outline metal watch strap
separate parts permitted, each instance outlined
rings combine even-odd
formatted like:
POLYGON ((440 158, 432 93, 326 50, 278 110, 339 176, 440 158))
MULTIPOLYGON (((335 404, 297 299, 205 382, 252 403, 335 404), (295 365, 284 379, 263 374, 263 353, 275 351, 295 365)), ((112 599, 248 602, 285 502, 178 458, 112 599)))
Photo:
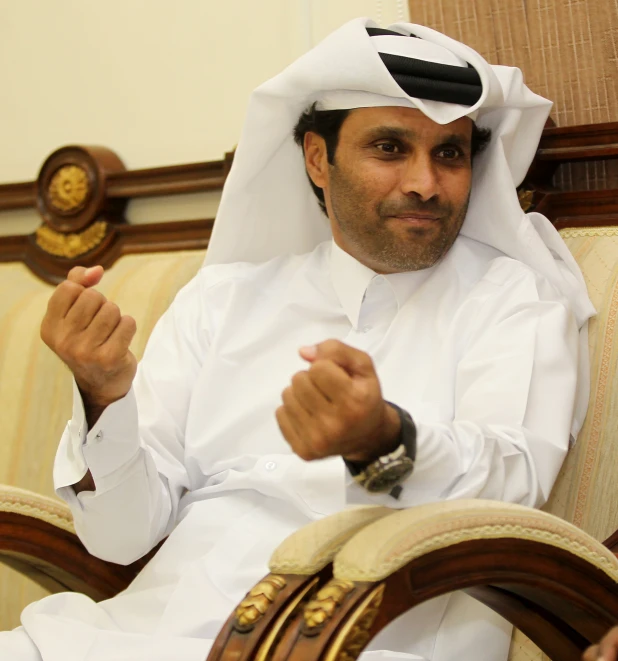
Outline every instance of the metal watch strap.
MULTIPOLYGON (((401 472, 401 477, 399 481, 403 481, 411 472, 416 453, 416 427, 409 413, 392 402, 385 402, 397 411, 401 424, 400 432, 397 439, 397 444, 394 451, 370 462, 354 462, 343 459, 350 473, 358 483, 371 491, 389 491, 393 497, 397 498, 401 490, 397 481, 389 487, 382 489, 371 488, 371 483, 378 485, 380 473, 387 473, 391 466, 401 472), (408 466, 407 471, 401 468, 402 463, 408 466)), ((385 488, 389 480, 386 474, 385 478, 385 488)))

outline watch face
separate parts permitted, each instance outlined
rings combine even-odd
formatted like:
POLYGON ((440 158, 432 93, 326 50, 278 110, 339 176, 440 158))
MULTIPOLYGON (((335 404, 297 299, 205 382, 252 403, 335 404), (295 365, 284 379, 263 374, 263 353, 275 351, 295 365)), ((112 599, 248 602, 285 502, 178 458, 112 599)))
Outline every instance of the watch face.
POLYGON ((363 486, 370 492, 375 493, 390 492, 393 488, 401 483, 412 473, 414 464, 409 457, 404 456, 377 470, 368 476, 363 486))

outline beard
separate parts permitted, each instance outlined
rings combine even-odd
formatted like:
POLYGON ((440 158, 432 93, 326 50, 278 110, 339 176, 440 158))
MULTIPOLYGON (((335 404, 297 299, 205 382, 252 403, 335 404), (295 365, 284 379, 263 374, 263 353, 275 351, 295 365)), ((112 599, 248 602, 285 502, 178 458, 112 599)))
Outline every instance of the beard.
POLYGON ((390 273, 422 270, 433 266, 450 249, 458 235, 466 215, 469 201, 469 193, 463 205, 457 207, 434 198, 424 202, 417 197, 404 196, 398 200, 384 200, 372 207, 364 198, 366 193, 364 187, 355 185, 334 166, 331 169, 331 187, 330 196, 334 219, 342 234, 361 262, 376 270, 390 273), (405 221, 399 221, 392 216, 423 214, 437 217, 429 225, 405 227, 405 221))

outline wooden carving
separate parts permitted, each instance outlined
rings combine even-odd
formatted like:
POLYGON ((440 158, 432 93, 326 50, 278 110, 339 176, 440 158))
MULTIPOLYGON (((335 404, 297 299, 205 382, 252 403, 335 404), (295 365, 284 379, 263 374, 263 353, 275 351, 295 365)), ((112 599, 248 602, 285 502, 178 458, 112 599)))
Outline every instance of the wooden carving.
POLYGON ((385 585, 381 584, 376 587, 356 610, 353 615, 342 628, 326 656, 324 661, 355 661, 372 637, 372 627, 377 617, 384 594, 385 585))
POLYGON ((51 255, 72 260, 89 252, 101 244, 109 229, 109 224, 104 221, 97 221, 86 229, 79 233, 73 233, 65 234, 58 232, 47 226, 42 226, 36 230, 35 235, 36 244, 44 251, 51 255))
POLYGON ((47 191, 48 202, 53 209, 60 212, 74 212, 82 208, 85 204, 92 192, 92 188, 89 181, 87 172, 80 165, 66 165, 59 168, 53 175, 49 183, 47 191))
POLYGON ((336 610, 354 588, 354 582, 332 579, 328 584, 319 590, 314 599, 311 600, 304 609, 304 622, 303 633, 306 635, 315 635, 323 625, 327 623, 332 617, 336 610))
POLYGON ((270 575, 252 588, 245 598, 240 604, 236 610, 236 615, 235 628, 243 633, 251 630, 255 625, 263 616, 272 604, 279 593, 286 585, 286 581, 282 576, 274 575, 270 575))
POLYGON ((131 226, 126 223, 124 213, 128 200, 132 197, 165 195, 221 188, 231 163, 232 155, 227 155, 225 160, 128 172, 117 155, 105 147, 70 146, 54 151, 44 163, 35 183, 0 186, 0 210, 36 206, 43 222, 32 235, 0 237, 0 261, 23 261, 37 275, 47 282, 56 283, 64 279, 72 266, 101 264, 107 268, 123 254, 153 251, 203 249, 208 245, 213 219, 182 221, 131 226))

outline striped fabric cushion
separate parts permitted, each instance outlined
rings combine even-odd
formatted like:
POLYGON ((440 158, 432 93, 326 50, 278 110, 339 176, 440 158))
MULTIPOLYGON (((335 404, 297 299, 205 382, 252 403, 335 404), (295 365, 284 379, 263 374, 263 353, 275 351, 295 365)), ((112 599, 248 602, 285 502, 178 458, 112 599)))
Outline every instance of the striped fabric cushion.
POLYGON ((589 326, 589 341, 591 361, 591 392, 587 417, 576 444, 569 454, 545 509, 576 524, 599 540, 604 540, 618 528, 618 482, 615 477, 618 460, 618 445, 615 441, 618 430, 618 390, 612 388, 618 365, 618 344, 614 345, 618 307, 618 227, 564 229, 561 234, 583 271, 591 299, 598 313, 589 326), (616 497, 612 497, 612 489, 616 489, 616 497))
MULTIPOLYGON (((589 324, 589 340, 591 367, 591 390, 588 413, 575 446, 569 453, 548 502, 544 509, 577 525, 602 542, 618 528, 618 482, 615 477, 618 460, 618 390, 612 388, 618 365, 618 344, 614 345, 618 307, 618 227, 595 227, 595 228, 563 229, 560 233, 580 266, 585 278, 589 294, 598 314, 589 324)), ((511 648, 510 661, 550 661, 520 632, 515 632, 511 648)))
MULTIPOLYGON (((46 495, 54 495, 51 470, 59 438, 71 412, 71 380, 68 370, 39 338, 39 327, 53 288, 37 279, 22 263, 0 263, 0 439, 0 483, 16 486, 46 495)), ((99 289, 119 305, 123 313, 132 315, 137 320, 138 330, 131 349, 141 358, 148 337, 156 321, 171 302, 176 292, 200 269, 204 256, 204 251, 184 251, 179 252, 124 256, 105 275, 99 289)), ((9 629, 19 625, 19 615, 24 606, 46 594, 44 590, 12 570, 0 565, 0 630, 9 629)))

